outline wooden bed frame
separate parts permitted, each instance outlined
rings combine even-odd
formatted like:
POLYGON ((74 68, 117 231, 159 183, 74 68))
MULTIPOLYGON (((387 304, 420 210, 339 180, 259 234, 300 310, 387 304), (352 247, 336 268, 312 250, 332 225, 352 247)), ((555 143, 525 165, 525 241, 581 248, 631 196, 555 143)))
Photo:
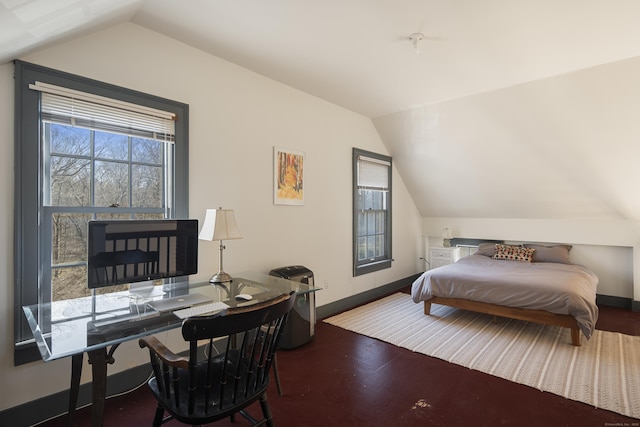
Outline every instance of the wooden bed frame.
POLYGON ((571 333, 571 342, 573 346, 581 346, 581 336, 579 327, 575 318, 569 315, 554 314, 546 311, 507 307, 492 304, 453 298, 437 297, 433 296, 430 300, 424 302, 424 313, 430 316, 431 304, 437 304, 459 308, 471 311, 509 318, 569 328, 571 333))

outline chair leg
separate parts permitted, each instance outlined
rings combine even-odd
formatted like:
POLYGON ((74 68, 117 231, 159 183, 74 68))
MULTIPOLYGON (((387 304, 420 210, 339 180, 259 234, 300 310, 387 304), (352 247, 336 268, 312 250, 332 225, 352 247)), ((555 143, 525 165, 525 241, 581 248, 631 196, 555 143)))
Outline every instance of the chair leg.
POLYGON ((158 427, 162 425, 164 412, 164 409, 159 403, 156 408, 156 410, 153 421, 153 427, 158 427))
POLYGON ((266 421, 266 425, 269 427, 274 427, 273 418, 273 417, 267 398, 266 391, 259 399, 260 404, 263 414, 264 417, 266 421))
POLYGON ((273 359, 274 367, 273 367, 276 384, 279 396, 282 397, 283 394, 279 375, 279 372, 277 360, 277 353, 273 353, 273 359))

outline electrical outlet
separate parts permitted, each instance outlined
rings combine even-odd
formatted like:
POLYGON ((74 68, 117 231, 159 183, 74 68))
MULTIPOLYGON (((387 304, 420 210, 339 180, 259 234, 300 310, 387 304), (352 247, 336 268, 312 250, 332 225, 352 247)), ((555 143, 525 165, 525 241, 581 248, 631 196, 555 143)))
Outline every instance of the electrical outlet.
POLYGON ((328 289, 329 287, 329 282, 328 280, 324 280, 324 289, 328 289))

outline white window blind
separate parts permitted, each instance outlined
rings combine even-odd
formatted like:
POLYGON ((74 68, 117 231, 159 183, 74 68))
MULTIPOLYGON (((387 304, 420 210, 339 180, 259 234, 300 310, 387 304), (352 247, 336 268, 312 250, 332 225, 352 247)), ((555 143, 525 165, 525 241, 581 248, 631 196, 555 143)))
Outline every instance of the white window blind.
POLYGON ((158 139, 173 142, 175 138, 175 114, 135 104, 57 86, 39 82, 29 85, 30 89, 41 91, 41 117, 44 121, 93 129, 116 133, 120 133, 141 138, 158 139))
POLYGON ((388 177, 389 169, 391 165, 389 162, 364 156, 358 156, 358 186, 362 188, 373 189, 387 190, 389 180, 388 177))

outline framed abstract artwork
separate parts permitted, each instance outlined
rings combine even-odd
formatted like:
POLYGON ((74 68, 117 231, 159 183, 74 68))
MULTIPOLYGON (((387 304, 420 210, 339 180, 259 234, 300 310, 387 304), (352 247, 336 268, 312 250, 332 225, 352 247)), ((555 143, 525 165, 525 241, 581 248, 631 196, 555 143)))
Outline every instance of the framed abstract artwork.
POLYGON ((279 205, 304 205, 304 168, 305 154, 299 151, 278 147, 274 147, 274 204, 279 205))

